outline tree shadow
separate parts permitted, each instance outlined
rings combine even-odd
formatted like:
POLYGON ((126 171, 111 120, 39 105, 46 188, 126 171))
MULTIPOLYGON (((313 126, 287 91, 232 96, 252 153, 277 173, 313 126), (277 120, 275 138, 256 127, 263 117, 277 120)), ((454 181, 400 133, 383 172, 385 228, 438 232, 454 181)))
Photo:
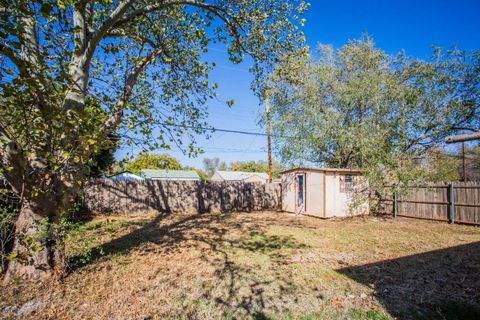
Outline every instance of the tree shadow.
POLYGON ((480 241, 443 249, 362 265, 344 268, 337 270, 341 273, 362 284, 374 288, 376 297, 391 314, 402 319, 480 319, 480 241))
POLYGON ((141 181, 121 181, 99 180, 94 183, 89 184, 85 189, 83 200, 83 207, 88 211, 106 214, 115 214, 122 213, 127 214, 133 212, 148 211, 202 213, 219 212, 231 212, 238 211, 247 212, 259 210, 275 210, 280 209, 280 186, 258 183, 229 182, 168 181, 151 180, 141 181))
MULTIPOLYGON (((225 311, 224 317, 231 317, 230 312, 255 319, 267 319, 265 309, 267 305, 266 300, 272 299, 274 293, 277 297, 299 290, 291 280, 289 274, 279 268, 275 268, 269 279, 259 279, 250 265, 236 262, 231 248, 265 255, 269 257, 273 264, 281 264, 287 257, 277 253, 280 249, 300 249, 306 247, 291 237, 283 236, 270 236, 265 233, 264 229, 268 224, 268 220, 260 221, 254 217, 246 215, 239 217, 229 213, 225 214, 213 214, 173 215, 167 212, 161 212, 150 221, 139 228, 127 234, 102 245, 94 251, 89 264, 112 255, 125 254, 133 250, 153 251, 153 253, 165 255, 174 254, 186 248, 197 248, 201 253, 200 258, 214 268, 215 282, 203 287, 202 297, 207 301, 211 301, 225 311), (240 230, 247 235, 236 239, 231 239, 227 234, 233 230, 240 230), (224 287, 225 294, 218 296, 218 286, 220 282, 224 287), (270 287, 276 287, 273 294, 270 287)), ((77 263, 73 264, 72 272, 85 266, 77 263)), ((71 261, 76 261, 80 257, 73 257, 71 261)))
POLYGON ((276 250, 288 248, 289 249, 302 249, 307 247, 305 244, 299 243, 295 240, 293 236, 285 236, 269 235, 261 231, 256 230, 249 233, 249 234, 233 242, 230 242, 232 246, 245 250, 256 252, 268 253, 276 250))

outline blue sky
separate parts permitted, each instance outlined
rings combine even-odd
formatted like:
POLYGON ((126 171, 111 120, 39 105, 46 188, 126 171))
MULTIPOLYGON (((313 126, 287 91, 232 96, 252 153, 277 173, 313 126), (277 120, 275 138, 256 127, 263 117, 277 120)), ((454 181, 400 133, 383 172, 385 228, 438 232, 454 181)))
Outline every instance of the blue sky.
MULTIPOLYGON (((313 49, 320 43, 330 44, 337 48, 341 47, 349 40, 359 38, 364 32, 373 37, 378 47, 391 54, 397 53, 403 49, 410 56, 426 59, 431 55, 433 45, 447 47, 456 44, 461 50, 472 51, 480 49, 480 1, 467 1, 463 0, 451 1, 319 1, 312 0, 310 9, 306 15, 307 22, 304 29, 308 45, 313 49)), ((210 50, 209 58, 217 62, 217 67, 211 75, 211 81, 219 83, 219 101, 210 101, 209 106, 210 116, 209 121, 210 125, 217 128, 256 132, 265 132, 257 123, 258 114, 264 108, 253 94, 250 88, 252 77, 247 70, 251 61, 247 60, 239 65, 234 65, 229 62, 222 47, 217 45, 210 50), (225 100, 234 99, 236 103, 232 108, 227 107, 225 100)), ((166 151, 158 149, 158 153, 169 153, 178 158, 183 165, 202 167, 203 158, 218 157, 227 162, 266 159, 266 137, 217 132, 208 140, 198 136, 198 146, 204 148, 205 153, 196 158, 189 158, 177 150, 166 151)), ((125 148, 118 151, 116 155, 120 160, 127 151, 135 153, 135 149, 125 148)))

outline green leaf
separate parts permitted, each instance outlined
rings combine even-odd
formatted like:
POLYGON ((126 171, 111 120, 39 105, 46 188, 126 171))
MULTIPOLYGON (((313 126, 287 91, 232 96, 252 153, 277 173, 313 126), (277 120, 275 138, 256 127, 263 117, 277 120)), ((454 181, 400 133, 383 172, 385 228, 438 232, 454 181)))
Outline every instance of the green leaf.
POLYGON ((44 2, 41 6, 40 11, 43 17, 47 17, 50 16, 53 10, 53 4, 50 2, 44 2))
POLYGON ((13 251, 7 255, 6 258, 8 261, 12 261, 17 260, 19 256, 18 251, 13 251))

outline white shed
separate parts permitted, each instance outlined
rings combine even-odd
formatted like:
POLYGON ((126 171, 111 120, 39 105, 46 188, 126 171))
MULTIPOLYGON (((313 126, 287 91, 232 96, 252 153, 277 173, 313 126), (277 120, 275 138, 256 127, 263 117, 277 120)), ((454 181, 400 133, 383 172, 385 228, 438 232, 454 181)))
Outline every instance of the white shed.
POLYGON ((287 170, 281 172, 282 188, 282 209, 283 211, 314 216, 322 218, 339 217, 344 217, 352 215, 364 214, 368 212, 368 202, 350 208, 353 198, 353 188, 363 181, 361 171, 349 169, 317 168, 298 167, 287 170))

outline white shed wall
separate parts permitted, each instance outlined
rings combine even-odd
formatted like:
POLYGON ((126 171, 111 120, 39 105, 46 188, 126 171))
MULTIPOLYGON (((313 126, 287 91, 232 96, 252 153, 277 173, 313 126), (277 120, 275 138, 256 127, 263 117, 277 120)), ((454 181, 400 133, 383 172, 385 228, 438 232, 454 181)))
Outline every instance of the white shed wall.
POLYGON ((347 192, 340 192, 340 174, 328 172, 326 174, 326 217, 344 217, 348 215, 348 205, 350 198, 347 192))
POLYGON ((305 214, 311 215, 319 217, 323 217, 324 213, 323 211, 324 207, 323 202, 324 204, 323 194, 324 190, 323 183, 324 173, 318 172, 306 172, 306 194, 305 198, 306 202, 306 207, 305 214))
MULTIPOLYGON (((356 208, 356 210, 351 212, 349 206, 352 200, 352 193, 341 191, 341 181, 347 173, 308 171, 302 171, 293 171, 282 174, 281 180, 282 186, 282 210, 288 212, 296 213, 296 191, 297 193, 296 178, 298 174, 305 174, 305 209, 304 214, 325 218, 338 217, 345 217, 355 215, 368 213, 368 202, 356 208)), ((362 179, 359 175, 353 174, 356 179, 362 179)))
POLYGON ((295 212, 295 195, 296 189, 295 182, 296 172, 289 172, 281 176, 282 194, 282 210, 286 212, 295 212))

